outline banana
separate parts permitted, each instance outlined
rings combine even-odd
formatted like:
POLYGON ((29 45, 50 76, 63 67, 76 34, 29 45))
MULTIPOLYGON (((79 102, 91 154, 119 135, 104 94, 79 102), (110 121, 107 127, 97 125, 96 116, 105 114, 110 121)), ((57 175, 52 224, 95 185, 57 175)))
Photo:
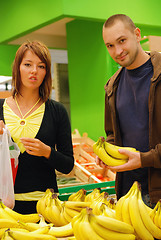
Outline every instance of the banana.
POLYGON ((87 240, 91 239, 91 237, 96 240, 103 240, 103 238, 97 234, 93 228, 92 227, 89 221, 89 214, 88 214, 86 209, 83 209, 82 212, 83 216, 80 222, 79 223, 80 226, 79 227, 80 232, 82 239, 87 240))
POLYGON ((138 204, 141 217, 143 222, 145 226, 151 234, 154 237, 158 239, 161 239, 161 229, 158 228, 153 222, 149 215, 145 205, 142 199, 141 195, 141 191, 139 189, 138 196, 138 204))
POLYGON ((42 214, 44 213, 46 206, 46 202, 47 204, 48 198, 49 198, 53 195, 51 194, 55 192, 54 191, 53 189, 46 189, 46 192, 45 192, 43 197, 39 200, 38 199, 36 207, 37 213, 44 215, 42 214))
POLYGON ((84 201, 85 199, 86 194, 86 190, 85 189, 81 189, 75 193, 73 193, 69 196, 68 201, 84 201))
POLYGON ((0 219, 0 229, 3 228, 19 228, 20 227, 19 223, 14 220, 8 219, 0 219))
POLYGON ((81 211, 83 207, 84 208, 89 207, 91 203, 89 202, 74 201, 65 201, 65 207, 71 208, 77 210, 77 211, 81 211))
POLYGON ((106 151, 104 145, 105 145, 104 141, 99 148, 98 152, 98 156, 106 165, 113 166, 117 166, 125 164, 127 161, 128 160, 118 159, 114 158, 109 155, 106 151))
MULTIPOLYGON (((69 224, 72 220, 72 217, 68 214, 66 210, 67 208, 64 207, 63 215, 64 217, 67 221, 69 224)), ((72 210, 72 209, 71 208, 71 210, 72 210)))
POLYGON ((47 233, 50 235, 54 236, 58 238, 62 238, 70 236, 74 235, 73 234, 73 229, 71 223, 71 222, 63 226, 58 227, 54 227, 54 226, 50 228, 49 232, 47 233))
POLYGON ((67 220, 64 216, 64 210, 65 206, 63 206, 61 211, 60 214, 59 219, 59 223, 60 225, 58 226, 63 226, 68 224, 69 222, 67 220))
POLYGON ((158 227, 161 228, 161 200, 159 200, 160 210, 159 216, 158 219, 158 227))
POLYGON ((80 223, 83 217, 83 215, 82 210, 79 214, 72 219, 71 223, 74 235, 76 239, 77 240, 83 240, 83 239, 80 229, 80 223))
POLYGON ((8 235, 8 231, 4 232, 4 233, 1 239, 2 240, 13 240, 13 238, 8 235))
POLYGON ((21 214, 9 208, 2 203, 2 201, 0 201, 1 206, 4 210, 4 212, 5 212, 13 219, 17 221, 19 220, 25 222, 35 222, 35 223, 39 221, 40 219, 39 215, 37 213, 29 214, 21 214))
POLYGON ((9 230, 8 232, 9 236, 16 240, 34 240, 32 239, 37 240, 56 240, 56 237, 46 234, 42 234, 29 232, 25 232, 15 231, 9 230))
POLYGON ((101 192, 101 188, 95 188, 94 190, 85 196, 85 200, 83 201, 88 202, 93 202, 96 198, 100 196, 101 192))
POLYGON ((131 221, 136 233, 140 239, 141 238, 143 240, 154 240, 153 236, 152 235, 149 231, 145 226, 143 222, 142 218, 140 214, 138 202, 138 198, 137 196, 138 194, 137 189, 138 188, 134 189, 134 194, 131 196, 129 196, 129 210, 131 221))
POLYGON ((132 225, 132 224, 129 211, 129 199, 131 198, 128 197, 126 198, 125 199, 122 206, 122 216, 123 222, 127 223, 131 225, 132 225))
POLYGON ((122 212, 122 208, 124 204, 125 199, 126 199, 127 197, 128 199, 131 194, 134 188, 135 189, 137 185, 137 182, 134 182, 132 186, 128 192, 126 193, 128 194, 126 194, 117 201, 116 206, 116 210, 115 208, 116 212, 116 219, 122 221, 123 221, 123 215, 124 213, 122 212))
POLYGON ((107 201, 108 195, 108 194, 109 193, 105 192, 99 196, 96 200, 92 202, 90 206, 93 210, 93 214, 99 215, 100 213, 100 207, 102 204, 103 203, 108 204, 108 199, 107 201))
POLYGON ((44 212, 44 216, 45 216, 48 222, 52 223, 56 226, 60 226, 60 213, 62 208, 63 207, 59 205, 59 201, 57 195, 58 194, 53 194, 49 200, 48 204, 44 212))
POLYGON ((31 232, 33 234, 37 233, 38 234, 47 234, 49 231, 51 227, 49 226, 43 226, 45 227, 40 227, 40 228, 31 232))
POLYGON ((95 215, 95 219, 97 223, 106 228, 110 230, 122 233, 133 234, 134 234, 134 228, 130 225, 126 223, 116 219, 108 217, 101 215, 95 215))
MULTIPOLYGON (((0 240, 6 231, 7 230, 9 229, 9 228, 1 228, 0 231, 0 240)), ((28 230, 21 228, 10 228, 10 229, 11 230, 21 231, 28 232, 28 230)))
POLYGON ((127 150, 132 152, 136 152, 136 149, 131 147, 123 147, 117 146, 105 141, 104 144, 105 149, 108 154, 113 157, 117 159, 121 159, 128 160, 128 156, 127 156, 124 154, 119 153, 118 149, 119 150, 120 149, 127 150))
POLYGON ((20 221, 18 221, 19 227, 23 228, 31 232, 39 229, 40 228, 42 227, 37 223, 28 223, 30 222, 25 223, 20 221))
POLYGON ((107 203, 107 206, 111 208, 111 209, 115 209, 116 207, 116 206, 115 202, 113 198, 110 198, 107 203))
POLYGON ((89 220, 90 223, 95 232, 105 240, 133 240, 135 239, 135 235, 134 234, 130 234, 117 232, 113 230, 110 230, 104 227, 97 223, 99 222, 95 221, 95 217, 94 215, 90 215, 89 220))
POLYGON ((95 153, 98 157, 98 152, 100 145, 102 141, 102 139, 100 138, 97 140, 98 141, 94 143, 92 147, 93 147, 94 154, 95 153))
POLYGON ((74 209, 69 208, 65 206, 65 212, 72 218, 80 213, 78 212, 80 211, 78 211, 74 209))
POLYGON ((0 219, 8 219, 12 220, 16 222, 16 220, 5 211, 3 207, 2 209, 2 205, 0 203, 0 219))
POLYGON ((101 210, 103 215, 108 217, 115 218, 116 214, 115 210, 114 210, 110 208, 104 203, 102 203, 102 205, 100 207, 100 212, 101 210))

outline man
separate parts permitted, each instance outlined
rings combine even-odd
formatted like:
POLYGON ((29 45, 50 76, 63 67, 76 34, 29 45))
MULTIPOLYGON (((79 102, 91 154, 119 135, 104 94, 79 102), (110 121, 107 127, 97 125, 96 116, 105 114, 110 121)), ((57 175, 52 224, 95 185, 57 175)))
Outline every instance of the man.
MULTIPOLYGON (((116 145, 132 147, 136 148, 139 152, 133 153, 126 150, 119 149, 120 153, 126 154, 129 158, 128 162, 123 165, 115 167, 108 166, 109 169, 117 172, 116 177, 116 189, 117 199, 126 194, 131 187, 134 181, 138 181, 141 185, 143 199, 146 204, 150 206, 150 204, 154 205, 161 197, 161 111, 161 54, 154 52, 149 53, 144 52, 140 44, 141 36, 140 29, 136 27, 132 20, 127 16, 123 14, 118 14, 110 17, 103 25, 103 39, 110 55, 113 59, 116 62, 122 66, 109 80, 105 86, 105 129, 107 137, 106 141, 113 143, 116 145)), ((104 166, 103 162, 97 157, 96 163, 104 166)))

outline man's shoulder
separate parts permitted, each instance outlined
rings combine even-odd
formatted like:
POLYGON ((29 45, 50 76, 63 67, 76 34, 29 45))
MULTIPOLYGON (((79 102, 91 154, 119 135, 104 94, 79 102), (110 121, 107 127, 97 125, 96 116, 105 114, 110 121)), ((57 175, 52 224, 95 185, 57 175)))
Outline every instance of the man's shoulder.
POLYGON ((110 92, 117 78, 123 69, 122 67, 118 69, 113 75, 113 76, 110 77, 104 87, 106 91, 109 91, 110 92))

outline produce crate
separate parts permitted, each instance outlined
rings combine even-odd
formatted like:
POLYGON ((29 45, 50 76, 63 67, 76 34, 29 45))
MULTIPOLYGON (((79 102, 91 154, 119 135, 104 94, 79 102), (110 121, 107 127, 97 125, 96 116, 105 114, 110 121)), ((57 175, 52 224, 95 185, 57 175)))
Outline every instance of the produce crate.
POLYGON ((87 194, 91 192, 96 188, 101 188, 101 191, 104 191, 109 193, 109 195, 115 195, 115 191, 114 184, 115 186, 115 181, 108 181, 110 182, 105 182, 89 184, 82 185, 69 187, 60 188, 59 191, 59 198, 63 201, 69 200, 68 199, 68 198, 71 194, 76 192, 83 188, 84 189, 88 192, 85 193, 87 194))

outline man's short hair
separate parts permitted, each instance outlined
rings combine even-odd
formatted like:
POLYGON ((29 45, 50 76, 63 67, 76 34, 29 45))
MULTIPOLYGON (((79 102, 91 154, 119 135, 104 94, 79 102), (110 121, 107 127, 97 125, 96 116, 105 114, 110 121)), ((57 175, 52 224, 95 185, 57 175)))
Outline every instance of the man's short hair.
POLYGON ((105 21, 105 22, 103 26, 105 28, 107 28, 113 26, 117 21, 121 21, 127 26, 129 30, 133 32, 136 28, 135 24, 134 23, 130 17, 124 14, 116 14, 111 16, 105 21))

